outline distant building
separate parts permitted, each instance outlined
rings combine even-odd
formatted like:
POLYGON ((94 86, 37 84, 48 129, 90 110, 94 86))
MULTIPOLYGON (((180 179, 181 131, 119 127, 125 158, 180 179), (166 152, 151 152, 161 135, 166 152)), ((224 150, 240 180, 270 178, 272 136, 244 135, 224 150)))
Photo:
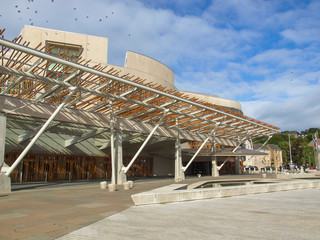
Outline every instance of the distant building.
POLYGON ((243 163, 247 166, 256 166, 260 169, 264 167, 270 166, 274 167, 278 170, 282 165, 283 167, 282 151, 280 147, 276 145, 272 144, 265 145, 261 144, 253 144, 253 149, 262 152, 266 153, 269 155, 264 155, 248 156, 245 162, 243 163))
POLYGON ((271 166, 275 167, 277 169, 281 167, 279 166, 283 166, 282 151, 280 147, 276 145, 272 144, 268 144, 267 146, 270 150, 270 156, 271 166))

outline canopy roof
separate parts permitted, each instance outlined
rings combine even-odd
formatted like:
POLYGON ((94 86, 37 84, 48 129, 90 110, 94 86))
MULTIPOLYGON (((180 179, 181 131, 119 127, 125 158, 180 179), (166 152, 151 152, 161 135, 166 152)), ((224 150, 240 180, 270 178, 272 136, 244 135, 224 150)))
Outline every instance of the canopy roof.
POLYGON ((70 61, 63 53, 59 56, 54 56, 47 53, 39 46, 35 49, 27 47, 27 43, 23 43, 20 37, 11 42, 0 38, 0 45, 2 46, 0 70, 0 95, 7 95, 22 99, 30 100, 36 103, 41 102, 56 105, 62 102, 70 92, 70 87, 77 87, 66 107, 105 114, 110 114, 111 108, 117 118, 122 118, 144 123, 157 124, 166 110, 168 112, 160 125, 170 128, 178 128, 182 131, 189 131, 208 135, 214 128, 215 136, 232 140, 237 140, 241 137, 256 137, 264 135, 269 136, 277 132, 279 128, 216 105, 193 98, 179 92, 170 90, 156 83, 146 83, 140 78, 128 74, 123 75, 112 67, 97 65, 89 68, 89 61, 78 58, 76 62, 70 61))
MULTIPOLYGON (((266 153, 255 150, 250 149, 240 148, 233 152, 233 149, 231 148, 224 148, 222 149, 217 149, 217 151, 215 152, 213 152, 209 149, 202 149, 198 155, 199 156, 207 157, 212 156, 226 157, 237 156, 244 156, 263 155, 269 155, 266 153)), ((184 149, 183 152, 188 155, 192 156, 196 151, 198 149, 184 149)))

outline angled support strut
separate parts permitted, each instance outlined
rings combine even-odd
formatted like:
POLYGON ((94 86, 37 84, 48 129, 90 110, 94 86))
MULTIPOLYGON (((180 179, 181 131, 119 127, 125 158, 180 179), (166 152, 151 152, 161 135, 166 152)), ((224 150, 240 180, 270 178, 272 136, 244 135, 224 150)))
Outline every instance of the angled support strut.
POLYGON ((136 159, 144 148, 145 146, 151 138, 157 129, 160 125, 163 120, 169 111, 167 108, 164 112, 163 116, 161 118, 158 123, 152 130, 139 149, 132 159, 128 165, 128 166, 122 168, 122 170, 125 172, 123 173, 127 173, 127 172, 131 166, 135 161, 136 159))
POLYGON ((211 136, 219 125, 221 123, 218 123, 215 127, 210 133, 203 143, 202 144, 198 149, 194 155, 189 161, 188 164, 184 167, 182 167, 183 172, 185 172, 196 157, 207 142, 210 138, 211 136))
POLYGON ((69 89, 70 91, 70 92, 66 98, 64 100, 54 112, 51 116, 39 131, 34 137, 24 150, 19 156, 16 160, 8 170, 5 175, 8 176, 12 173, 12 172, 17 166, 25 156, 46 129, 56 116, 61 110, 65 105, 71 97, 77 88, 75 87, 69 89))

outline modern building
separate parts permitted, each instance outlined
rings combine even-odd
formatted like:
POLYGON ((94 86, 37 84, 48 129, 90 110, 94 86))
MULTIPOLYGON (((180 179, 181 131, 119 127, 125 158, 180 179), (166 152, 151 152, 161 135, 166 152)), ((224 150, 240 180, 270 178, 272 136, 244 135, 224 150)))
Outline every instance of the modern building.
POLYGON ((243 115, 240 103, 212 95, 179 91, 174 84, 174 73, 169 67, 154 59, 131 51, 127 51, 124 67, 108 64, 108 39, 104 38, 29 26, 24 26, 20 36, 12 42, 0 38, 2 49, 0 71, 0 124, 1 138, 0 166, 3 176, 10 177, 10 182, 106 179, 111 179, 112 184, 121 184, 129 177, 152 177, 173 176, 177 182, 184 178, 185 174, 198 174, 239 173, 239 167, 242 157, 249 154, 260 154, 253 151, 244 153, 242 149, 245 142, 255 137, 272 135, 278 132, 279 128, 243 115))

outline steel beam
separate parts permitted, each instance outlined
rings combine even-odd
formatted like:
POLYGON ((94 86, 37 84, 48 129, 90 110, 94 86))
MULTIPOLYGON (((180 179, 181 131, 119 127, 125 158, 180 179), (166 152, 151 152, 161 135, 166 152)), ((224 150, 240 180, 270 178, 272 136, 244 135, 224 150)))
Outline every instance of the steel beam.
POLYGON ((134 162, 144 148, 145 146, 151 138, 152 137, 154 133, 160 125, 162 121, 169 111, 170 110, 165 110, 164 114, 163 115, 156 126, 154 127, 144 142, 139 149, 130 162, 127 166, 122 168, 122 170, 125 172, 123 173, 127 173, 127 172, 134 162))
POLYGON ((12 173, 12 172, 17 166, 25 156, 39 138, 53 120, 55 117, 61 110, 67 102, 71 97, 77 88, 75 87, 71 88, 70 87, 70 92, 68 95, 55 111, 43 126, 36 135, 27 146, 8 170, 5 175, 8 176, 12 173))
MULTIPOLYGON (((18 136, 18 143, 20 144, 34 137, 41 128, 41 126, 37 128, 33 131, 28 131, 25 133, 18 136)), ((60 124, 60 122, 55 122, 53 123, 49 126, 48 127, 46 130, 47 130, 56 126, 60 124)))
POLYGON ((148 86, 144 85, 116 76, 85 66, 81 65, 77 63, 65 60, 45 53, 38 50, 33 49, 8 41, 9 40, 0 39, 0 45, 13 49, 42 58, 48 60, 68 66, 76 69, 103 77, 107 78, 112 79, 119 82, 152 92, 172 99, 187 103, 210 111, 219 113, 225 116, 227 116, 257 125, 267 129, 273 132, 277 132, 274 128, 249 120, 251 119, 246 119, 214 108, 195 102, 191 100, 180 97, 172 94, 155 89, 148 86))
POLYGON ((182 167, 183 172, 185 172, 188 168, 195 158, 199 153, 204 146, 210 138, 211 136, 219 125, 218 123, 208 136, 202 144, 198 149, 194 155, 189 161, 187 165, 184 167, 182 167))
POLYGON ((86 140, 104 132, 108 129, 100 128, 96 130, 93 130, 84 134, 81 136, 80 137, 76 136, 72 138, 65 140, 65 147, 69 147, 78 143, 86 140))
MULTIPOLYGON (((16 79, 15 79, 13 83, 12 83, 5 89, 0 93, 0 95, 3 95, 9 92, 12 88, 23 80, 23 76, 21 76, 16 79)), ((41 64, 43 60, 41 59, 40 59, 36 61, 27 72, 30 73, 35 69, 41 64)))

